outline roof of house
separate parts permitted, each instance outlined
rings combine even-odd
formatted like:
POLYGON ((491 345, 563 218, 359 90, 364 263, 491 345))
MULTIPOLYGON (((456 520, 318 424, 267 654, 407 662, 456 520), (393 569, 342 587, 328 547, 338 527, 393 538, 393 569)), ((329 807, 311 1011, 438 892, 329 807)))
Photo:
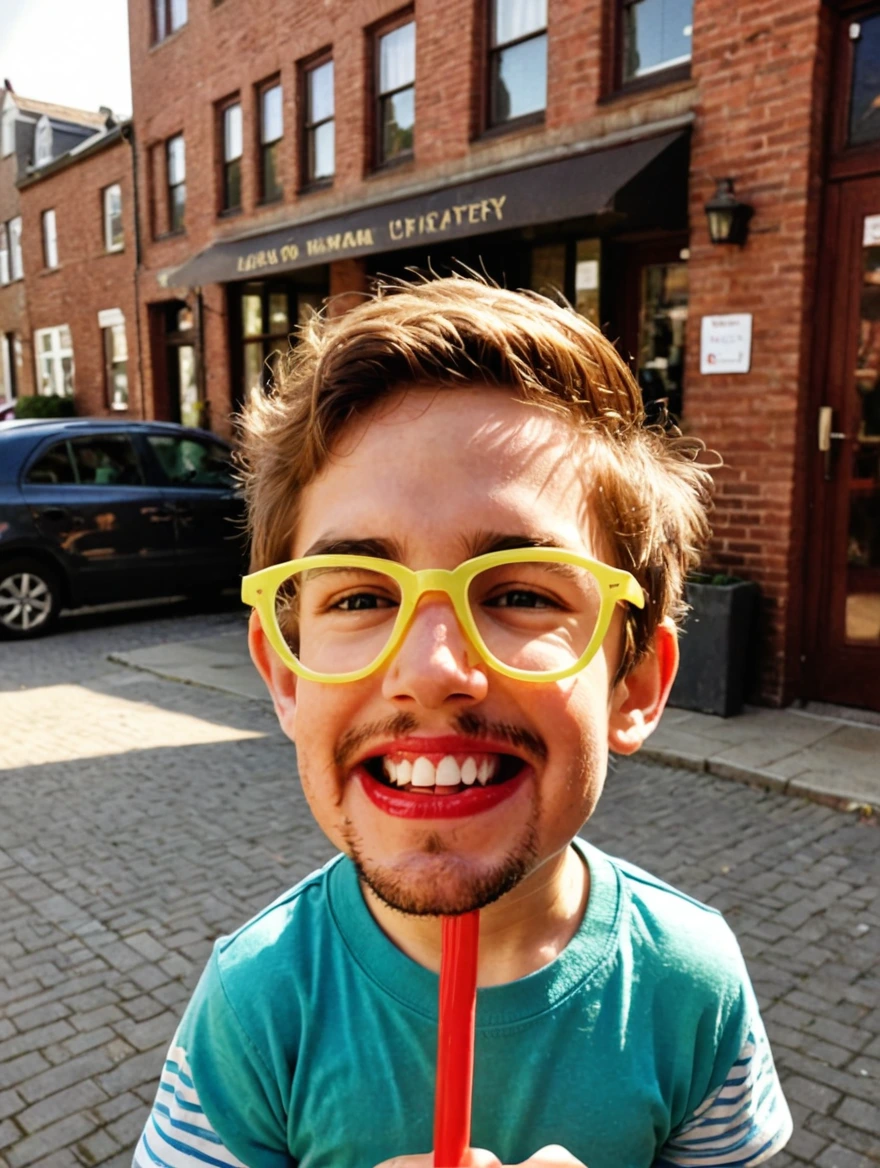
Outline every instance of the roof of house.
POLYGON ((12 99, 19 110, 39 116, 46 115, 51 119, 98 128, 103 127, 107 117, 106 113, 88 111, 53 103, 23 97, 16 93, 12 93, 12 99))

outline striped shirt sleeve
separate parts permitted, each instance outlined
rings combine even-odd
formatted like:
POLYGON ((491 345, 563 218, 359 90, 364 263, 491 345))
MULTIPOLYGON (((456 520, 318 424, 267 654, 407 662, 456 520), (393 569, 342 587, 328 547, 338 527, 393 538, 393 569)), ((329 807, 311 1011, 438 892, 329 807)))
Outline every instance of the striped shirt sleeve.
POLYGON ((792 1134, 792 1120, 780 1085, 763 1025, 758 1020, 749 1033, 738 1058, 732 1067, 725 1082, 704 1101, 689 1120, 677 1129, 663 1148, 655 1168, 750 1168, 767 1160, 781 1150, 792 1134))
POLYGON ((225 1147, 202 1109, 192 1078, 184 1049, 174 1044, 166 1057, 155 1102, 134 1154, 132 1168, 247 1168, 242 1161, 225 1147))

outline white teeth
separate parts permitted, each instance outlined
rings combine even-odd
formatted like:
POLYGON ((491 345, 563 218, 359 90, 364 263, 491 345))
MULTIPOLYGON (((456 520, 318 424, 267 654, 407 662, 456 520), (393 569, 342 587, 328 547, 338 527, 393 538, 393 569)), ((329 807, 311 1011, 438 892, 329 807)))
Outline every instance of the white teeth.
POLYGON ((414 762, 411 779, 411 782, 414 787, 426 787, 435 785, 435 768, 428 758, 420 757, 414 762))
POLYGON ((461 768, 461 781, 467 785, 472 785, 475 781, 477 777, 477 766, 475 760, 469 757, 465 761, 461 768))
POLYGON ((408 785, 412 780, 413 765, 410 761, 405 759, 396 764, 396 783, 401 786, 408 785))
POLYGON ((391 782, 396 783, 398 782, 397 775, 397 764, 386 757, 382 759, 384 772, 391 782))
POLYGON ((485 785, 490 777, 491 766, 488 760, 483 760, 480 764, 477 774, 477 779, 481 785, 485 785))
POLYGON ((457 786, 461 781, 461 773, 458 764, 454 758, 450 756, 446 756, 439 763, 436 770, 436 785, 441 786, 457 786))

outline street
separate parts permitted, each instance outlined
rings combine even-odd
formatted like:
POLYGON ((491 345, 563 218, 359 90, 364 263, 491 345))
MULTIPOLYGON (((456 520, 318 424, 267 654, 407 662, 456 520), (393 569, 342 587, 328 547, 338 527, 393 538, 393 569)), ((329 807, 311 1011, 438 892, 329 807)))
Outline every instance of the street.
MULTIPOLYGON (((231 605, 207 614, 176 606, 65 620, 57 636, 0 648, 0 1163, 13 1168, 127 1167, 155 1089, 167 1044, 216 936, 233 929, 332 854, 315 828, 297 785, 292 747, 277 728, 271 704, 155 677, 108 661, 108 653, 245 628, 242 613, 231 605)), ((880 1163, 880 835, 876 820, 684 770, 626 761, 615 768, 586 837, 721 909, 742 942, 795 1121, 795 1136, 773 1165, 861 1168, 880 1163)))

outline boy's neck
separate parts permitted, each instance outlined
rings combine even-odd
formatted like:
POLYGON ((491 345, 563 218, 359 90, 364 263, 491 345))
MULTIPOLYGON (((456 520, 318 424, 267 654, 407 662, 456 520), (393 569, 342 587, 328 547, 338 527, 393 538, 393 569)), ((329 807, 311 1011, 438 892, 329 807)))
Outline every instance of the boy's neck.
MULTIPOLYGON (((478 983, 481 987, 503 984, 525 977, 555 960, 573 937, 583 919, 589 895, 589 869, 579 853, 570 844, 562 853, 548 861, 513 890, 481 911, 478 983)), ((391 941, 409 957, 428 969, 440 972, 440 918, 407 915, 390 908, 368 886, 361 884, 365 900, 373 917, 391 941)))

